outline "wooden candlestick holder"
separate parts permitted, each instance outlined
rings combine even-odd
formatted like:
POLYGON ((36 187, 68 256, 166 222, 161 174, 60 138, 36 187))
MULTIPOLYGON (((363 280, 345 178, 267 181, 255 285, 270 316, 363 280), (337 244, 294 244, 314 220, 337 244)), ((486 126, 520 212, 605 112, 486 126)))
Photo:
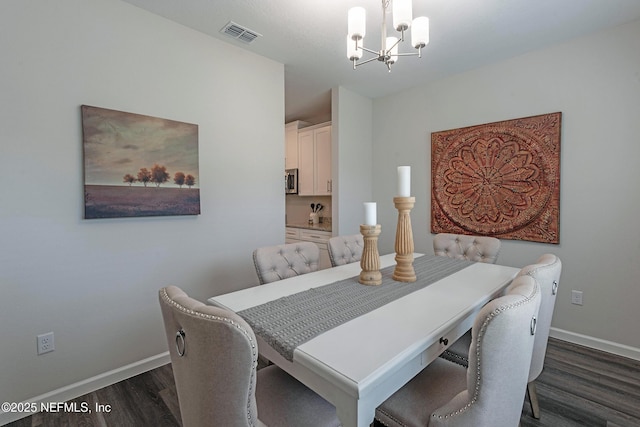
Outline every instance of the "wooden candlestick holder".
POLYGON ((410 215, 410 211, 414 207, 415 201, 415 197, 394 197, 394 204, 398 212, 398 219, 395 244, 396 258, 396 266, 392 278, 397 281, 406 282, 416 282, 416 277, 413 265, 413 258, 414 246, 410 215))
POLYGON ((364 239, 364 246, 360 264, 362 270, 359 277, 359 283, 366 285, 380 285, 382 282, 382 276, 380 270, 380 259, 377 242, 381 231, 381 225, 360 225, 360 231, 364 239))

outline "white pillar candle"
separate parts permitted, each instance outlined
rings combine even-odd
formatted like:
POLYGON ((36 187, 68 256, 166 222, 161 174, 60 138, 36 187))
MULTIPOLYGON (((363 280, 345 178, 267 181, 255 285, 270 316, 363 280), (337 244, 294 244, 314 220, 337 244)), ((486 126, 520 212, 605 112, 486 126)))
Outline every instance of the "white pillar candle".
POLYGON ((365 225, 377 225, 377 221, 376 204, 375 202, 366 202, 364 203, 365 215, 365 225))
POLYGON ((410 166, 399 166, 397 170, 398 170, 398 197, 410 197, 410 166))

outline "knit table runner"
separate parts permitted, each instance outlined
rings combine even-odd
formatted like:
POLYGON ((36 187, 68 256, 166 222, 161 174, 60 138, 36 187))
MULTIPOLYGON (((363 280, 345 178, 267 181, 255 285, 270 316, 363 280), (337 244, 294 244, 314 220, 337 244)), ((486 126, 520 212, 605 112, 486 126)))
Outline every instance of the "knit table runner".
POLYGON ((382 284, 378 286, 368 286, 360 284, 357 276, 307 290, 240 311, 238 314, 245 319, 257 335, 263 338, 268 344, 289 361, 293 361, 293 353, 296 347, 333 328, 385 305, 395 300, 425 287, 474 263, 470 261, 459 260, 440 256, 424 255, 413 260, 417 281, 412 283, 398 282, 391 278, 396 265, 382 269, 382 284))

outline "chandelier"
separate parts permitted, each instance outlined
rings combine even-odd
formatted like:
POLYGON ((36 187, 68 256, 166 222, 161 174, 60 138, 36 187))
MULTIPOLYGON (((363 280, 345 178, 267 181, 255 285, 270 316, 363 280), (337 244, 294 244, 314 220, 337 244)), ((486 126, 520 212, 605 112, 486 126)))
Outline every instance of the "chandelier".
POLYGON ((364 7, 354 7, 348 10, 348 16, 347 57, 353 62, 353 68, 375 60, 382 62, 387 66, 389 73, 392 65, 397 61, 399 56, 417 56, 421 58, 421 51, 429 42, 429 19, 425 17, 412 18, 412 0, 382 0, 381 49, 376 51, 363 47, 363 42, 366 31, 366 13, 364 7), (418 52, 406 53, 398 53, 398 45, 404 41, 405 31, 411 27, 411 44, 418 52), (393 28, 400 33, 400 38, 392 36, 387 37, 386 19, 390 3, 392 3, 393 21, 393 28), (358 63, 365 51, 375 56, 358 63))

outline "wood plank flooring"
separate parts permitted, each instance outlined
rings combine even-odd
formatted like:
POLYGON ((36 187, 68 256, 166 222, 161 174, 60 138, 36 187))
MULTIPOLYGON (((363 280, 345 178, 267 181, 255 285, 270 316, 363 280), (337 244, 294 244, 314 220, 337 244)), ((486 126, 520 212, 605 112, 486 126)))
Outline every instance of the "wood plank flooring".
POLYGON ((522 427, 539 426, 567 427, 574 426, 615 427, 640 427, 640 361, 629 359, 554 339, 550 339, 545 360, 544 370, 536 382, 542 417, 539 421, 529 416, 530 410, 528 403, 523 407, 522 427))
MULTIPOLYGON (((550 339, 543 372, 536 382, 541 411, 541 420, 531 418, 528 401, 523 404, 521 427, 640 427, 640 361, 628 359, 554 339, 550 339)), ((79 405, 85 401, 93 409, 96 403, 111 405, 111 412, 83 414, 61 412, 57 413, 41 413, 7 424, 12 427, 33 427, 84 426, 119 427, 158 426, 169 427, 181 425, 177 398, 170 364, 96 391, 73 400, 79 405)))

